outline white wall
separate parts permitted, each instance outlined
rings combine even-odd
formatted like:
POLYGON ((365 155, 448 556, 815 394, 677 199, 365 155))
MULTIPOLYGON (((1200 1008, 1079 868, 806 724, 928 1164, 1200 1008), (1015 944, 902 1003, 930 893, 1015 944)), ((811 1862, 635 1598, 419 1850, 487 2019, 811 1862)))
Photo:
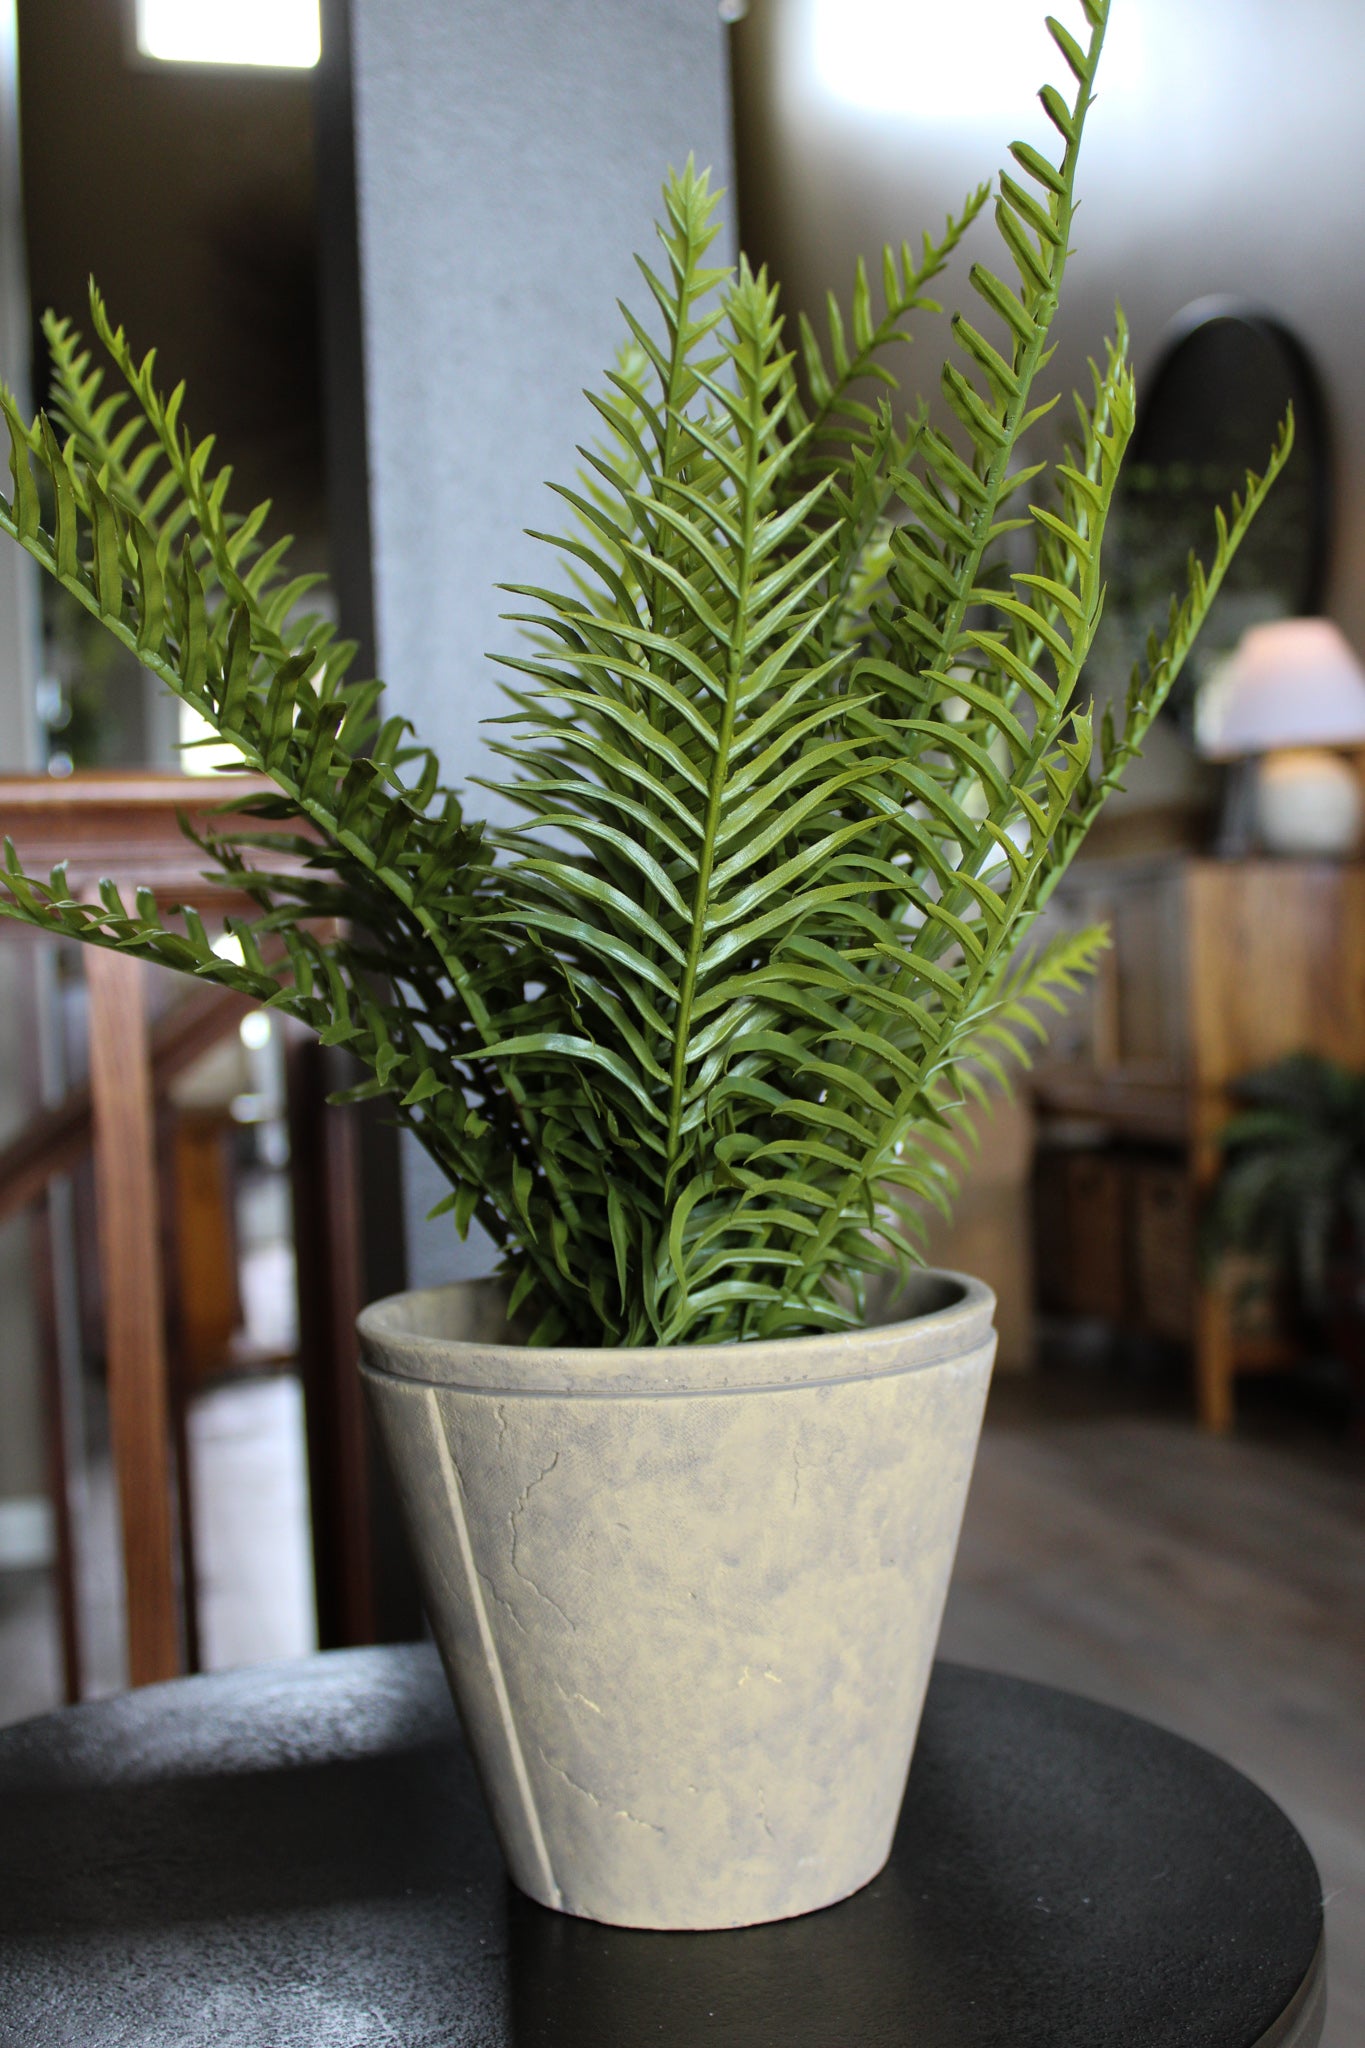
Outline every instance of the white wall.
MULTIPOLYGON (((1253 299, 1299 334, 1323 375, 1336 440, 1338 537, 1328 607, 1365 654, 1365 269, 1360 200, 1365 183, 1365 13, 1357 0, 1116 0, 1083 152, 1074 242, 1052 375, 1064 391, 1083 379, 1121 297, 1131 327, 1139 389, 1174 315, 1206 293, 1253 299)), ((1050 10, 1081 33, 1077 0, 980 0, 946 9, 939 0, 754 0, 736 41, 746 143, 741 159, 746 233, 783 279, 788 306, 820 307, 829 285, 845 293, 854 255, 937 226, 970 186, 994 173, 1010 138, 1052 136, 1031 97, 1044 76, 1068 85, 1060 59, 1043 38, 990 88, 986 104, 914 105, 914 68, 888 64, 886 23, 898 16, 913 39, 947 40, 983 78, 981 42, 991 15, 1041 19, 1050 10), (831 58, 819 63, 820 18, 838 23, 831 65, 843 88, 830 89, 831 58)), ((929 379, 941 352, 942 330, 926 320, 907 364, 929 379)), ((997 268, 988 221, 977 245, 997 268)), ((962 278, 948 284, 948 301, 968 295, 962 278)))
MULTIPOLYGON (((691 152, 729 183, 729 110, 723 27, 713 0, 469 0, 352 0, 353 89, 378 663, 394 707, 413 717, 454 781, 492 769, 479 726, 502 709, 487 649, 516 646, 494 584, 543 577, 543 554, 521 530, 556 523, 545 479, 572 480, 576 443, 591 437, 594 418, 579 392, 600 383, 622 332, 615 298, 644 296, 631 252, 649 250, 661 178, 691 152)), ((414 1146, 406 1163, 410 1277, 415 1285, 475 1269, 487 1248, 460 1247, 447 1220, 427 1228, 421 1218, 443 1190, 414 1146)), ((471 792, 470 815, 486 815, 485 796, 471 792)))

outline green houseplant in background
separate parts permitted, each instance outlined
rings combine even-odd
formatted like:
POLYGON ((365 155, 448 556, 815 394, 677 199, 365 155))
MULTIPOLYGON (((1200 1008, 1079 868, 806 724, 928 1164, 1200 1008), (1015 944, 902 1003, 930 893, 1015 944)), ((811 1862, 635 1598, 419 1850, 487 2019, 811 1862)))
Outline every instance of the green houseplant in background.
POLYGON ((1219 1133, 1223 1158, 1205 1218, 1205 1254, 1212 1260, 1239 1253, 1255 1262, 1258 1278, 1280 1291, 1284 1308, 1299 1327, 1324 1336, 1351 1377, 1358 1429, 1365 1420, 1365 1090, 1365 1077, 1321 1056, 1299 1052, 1241 1077, 1235 1089, 1239 1109, 1219 1133))
POLYGON ((502 1253, 499 1282, 405 1299, 361 1320, 372 1390, 397 1462, 445 1654, 517 1882, 552 1905, 647 1925, 721 1925, 810 1909, 865 1883, 887 1854, 955 1542, 990 1360, 989 1294, 976 1283, 913 1278, 916 1235, 964 1159, 964 1109, 1025 1047, 1104 942, 1096 932, 1028 950, 1028 930, 1171 689, 1231 557, 1288 450, 1286 434, 1136 666, 1125 703, 1094 719, 1080 680, 1103 601, 1100 544, 1134 410, 1122 325, 1078 410, 1075 444, 1049 471, 1019 453, 1052 403, 1039 395, 1071 232, 1075 168, 1108 10, 1085 0, 1086 44, 1050 25, 1072 86, 1043 88, 1056 154, 1017 144, 993 194, 1004 276, 976 262, 940 381, 941 415, 895 413, 888 357, 991 193, 982 187, 937 242, 886 253, 875 293, 860 264, 848 318, 787 334, 767 275, 708 267, 714 197, 692 167, 666 184, 661 257, 596 410, 604 436, 566 505, 557 586, 514 593, 527 631, 498 745, 525 825, 495 833, 470 823, 438 767, 316 617, 256 511, 229 513, 229 481, 93 298, 94 327, 119 376, 110 394, 71 328, 51 320, 52 414, 30 427, 7 401, 14 488, 4 527, 275 789, 217 819, 203 851, 260 905, 225 961, 195 917, 152 901, 81 903, 7 854, 5 914, 240 988, 350 1048, 445 1175, 456 1229, 478 1217, 502 1253), (869 1291, 905 1286, 890 1333, 873 1330, 869 1291))

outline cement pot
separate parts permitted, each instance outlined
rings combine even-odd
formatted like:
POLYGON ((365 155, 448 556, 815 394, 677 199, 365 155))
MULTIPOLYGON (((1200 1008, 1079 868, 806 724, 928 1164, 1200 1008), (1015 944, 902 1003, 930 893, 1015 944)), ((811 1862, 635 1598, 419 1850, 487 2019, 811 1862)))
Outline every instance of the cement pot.
POLYGON ((359 1318, 364 1373, 402 1497, 435 1632, 514 1882, 541 1904, 614 1925, 709 1930, 795 1916, 834 1903, 872 1880, 889 1855, 953 1562, 994 1350, 991 1291, 965 1276, 925 1272, 887 1309, 896 1320, 835 1336, 726 1346, 592 1351, 526 1347, 511 1340, 491 1281, 393 1296, 359 1318))

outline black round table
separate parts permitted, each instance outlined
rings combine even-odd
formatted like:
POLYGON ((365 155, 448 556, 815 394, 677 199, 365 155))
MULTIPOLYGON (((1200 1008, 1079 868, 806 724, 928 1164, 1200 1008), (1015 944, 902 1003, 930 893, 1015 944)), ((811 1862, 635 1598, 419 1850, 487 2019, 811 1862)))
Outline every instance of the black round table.
POLYGON ((961 1667, 936 1669, 893 1856, 883 1876, 847 1903, 802 1919, 739 1932, 670 1935, 617 1930, 556 1915, 525 1900, 507 1882, 435 1655, 418 1647, 341 1653, 229 1675, 192 1679, 36 1719, 0 1733, 0 2044, 53 2048, 573 2048, 1296 2048, 1319 2042, 1324 2014, 1321 1887, 1307 1848, 1274 1803, 1228 1765, 1149 1724, 1061 1692, 961 1667))

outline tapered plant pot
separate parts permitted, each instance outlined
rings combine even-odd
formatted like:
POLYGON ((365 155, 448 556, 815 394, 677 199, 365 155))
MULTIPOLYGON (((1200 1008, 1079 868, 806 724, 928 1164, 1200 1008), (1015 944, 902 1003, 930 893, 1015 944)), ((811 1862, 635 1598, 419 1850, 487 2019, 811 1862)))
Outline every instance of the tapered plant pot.
POLYGON ((435 1632, 514 1881, 541 1904, 616 1925, 705 1930, 779 1919, 830 1905, 871 1881, 889 1855, 952 1567, 994 1350, 991 1291, 966 1276, 925 1272, 889 1308, 896 1320, 838 1336, 681 1349, 579 1350, 528 1347, 512 1341, 491 1281, 410 1293, 371 1305, 360 1318, 363 1369, 402 1497, 435 1632))

